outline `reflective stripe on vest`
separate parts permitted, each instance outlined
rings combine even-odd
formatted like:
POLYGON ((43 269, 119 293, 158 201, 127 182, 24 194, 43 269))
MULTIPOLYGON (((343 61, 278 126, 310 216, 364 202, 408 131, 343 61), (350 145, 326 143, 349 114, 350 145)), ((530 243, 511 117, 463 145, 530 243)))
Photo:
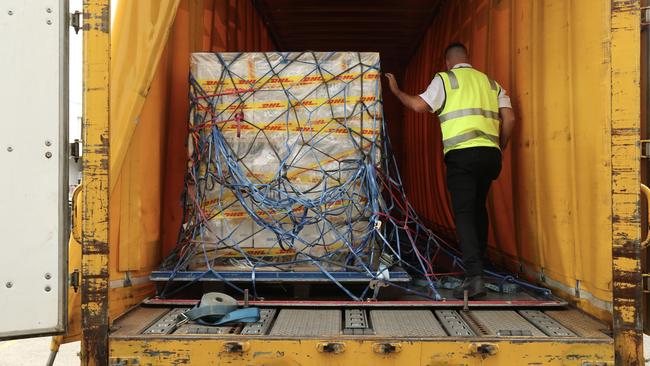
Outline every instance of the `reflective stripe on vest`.
POLYGON ((499 143, 499 136, 490 135, 478 130, 471 130, 471 131, 443 140, 443 145, 445 148, 449 148, 464 142, 480 137, 484 137, 497 144, 499 143))
POLYGON ((492 119, 499 120, 499 114, 495 112, 490 111, 479 108, 467 108, 469 109, 464 109, 451 112, 438 116, 441 123, 451 119, 467 116, 476 115, 480 115, 492 119))
POLYGON ((495 81, 491 79, 489 79, 489 82, 492 90, 497 90, 497 86, 495 81))
POLYGON ((445 72, 445 73, 449 79, 450 83, 449 82, 451 89, 458 89, 459 86, 458 83, 457 79, 455 75, 452 71, 448 71, 450 72, 445 72))
POLYGON ((471 147, 486 146, 499 148, 499 140, 500 126, 498 100, 499 88, 495 81, 491 79, 484 74, 472 68, 457 68, 439 74, 443 81, 446 96, 444 105, 438 112, 441 125, 443 145, 445 154, 451 150, 471 147))

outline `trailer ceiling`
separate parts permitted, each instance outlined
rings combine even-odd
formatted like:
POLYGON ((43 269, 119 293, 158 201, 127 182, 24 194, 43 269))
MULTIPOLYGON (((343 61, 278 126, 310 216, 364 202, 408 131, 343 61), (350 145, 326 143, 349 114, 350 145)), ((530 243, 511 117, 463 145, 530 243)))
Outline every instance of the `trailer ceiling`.
POLYGON ((256 7, 267 25, 276 44, 281 51, 380 51, 383 69, 387 71, 398 72, 404 68, 415 51, 442 0, 360 0, 356 1, 344 0, 314 1, 308 0, 255 0, 256 7))

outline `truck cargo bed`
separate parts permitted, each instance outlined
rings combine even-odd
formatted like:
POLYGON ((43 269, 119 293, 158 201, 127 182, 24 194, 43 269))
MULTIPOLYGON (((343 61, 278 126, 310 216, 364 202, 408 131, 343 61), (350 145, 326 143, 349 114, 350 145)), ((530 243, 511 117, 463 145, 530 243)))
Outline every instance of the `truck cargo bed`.
POLYGON ((482 364, 506 365, 513 352, 526 353, 526 364, 541 362, 560 361, 564 364, 588 365, 608 365, 612 357, 612 341, 608 326, 575 309, 566 308, 547 310, 533 308, 519 309, 471 309, 467 311, 448 308, 373 307, 359 304, 352 308, 340 308, 262 306, 260 322, 211 327, 190 322, 177 326, 177 316, 190 308, 186 306, 166 307, 140 305, 115 321, 112 328, 110 358, 114 365, 150 364, 161 365, 192 364, 212 365, 242 362, 246 364, 320 364, 411 364, 429 359, 434 364, 482 364), (508 351, 509 356, 499 352, 500 348, 508 351))
POLYGON ((114 323, 111 337, 143 337, 199 335, 239 337, 248 336, 297 337, 314 337, 323 338, 346 335, 368 337, 422 338, 459 337, 530 337, 543 339, 556 338, 585 338, 610 341, 608 326, 574 309, 538 310, 534 309, 511 310, 507 309, 467 310, 436 308, 378 308, 359 305, 355 308, 277 307, 261 307, 261 318, 259 323, 219 326, 204 326, 189 322, 177 327, 175 320, 178 315, 190 309, 190 307, 161 307, 141 306, 134 309, 114 323))

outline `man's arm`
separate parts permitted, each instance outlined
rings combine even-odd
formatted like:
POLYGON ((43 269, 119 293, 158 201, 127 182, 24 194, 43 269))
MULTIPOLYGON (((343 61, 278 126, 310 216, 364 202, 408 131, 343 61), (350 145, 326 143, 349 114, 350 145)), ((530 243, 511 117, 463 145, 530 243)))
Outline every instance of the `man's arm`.
POLYGON ((501 149, 505 149, 509 141, 514 127, 515 121, 515 116, 514 112, 512 108, 499 108, 499 113, 502 121, 500 135, 500 145, 501 149))
POLYGON ((422 98, 418 96, 410 95, 400 90, 398 85, 393 74, 389 73, 385 73, 386 77, 388 80, 390 89, 395 96, 400 100, 403 105, 416 112, 430 112, 431 110, 429 106, 422 98))

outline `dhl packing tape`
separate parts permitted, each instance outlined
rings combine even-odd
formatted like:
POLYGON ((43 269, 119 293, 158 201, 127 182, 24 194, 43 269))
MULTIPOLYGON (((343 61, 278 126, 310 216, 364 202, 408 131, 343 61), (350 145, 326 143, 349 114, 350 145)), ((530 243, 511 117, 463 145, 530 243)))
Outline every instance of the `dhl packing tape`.
POLYGON ((208 79, 203 79, 197 80, 202 89, 206 91, 215 90, 221 93, 235 92, 244 88, 248 88, 264 90, 282 90, 297 86, 302 86, 326 83, 349 82, 359 79, 365 81, 374 81, 379 79, 379 73, 376 71, 363 72, 362 78, 360 73, 348 73, 337 75, 308 75, 266 76, 259 78, 227 78, 222 80, 208 79))
MULTIPOLYGON (((250 217, 250 215, 241 206, 237 207, 229 207, 225 209, 219 209, 217 206, 217 202, 216 198, 211 200, 207 200, 203 203, 202 208, 207 214, 206 216, 212 220, 235 219, 240 219, 250 217)), ((355 204, 349 200, 339 200, 322 205, 320 209, 325 210, 349 206, 355 204)), ((275 210, 270 209, 268 210, 256 210, 255 214, 260 217, 272 217, 285 216, 287 215, 287 211, 280 212, 275 210)), ((297 206, 291 210, 294 213, 302 213, 305 207, 297 206)), ((365 204, 367 201, 367 197, 360 197, 355 200, 361 204, 365 204)), ((282 217, 277 221, 291 223, 292 221, 287 217, 282 217)))
POLYGON ((344 97, 322 98, 314 98, 295 101, 282 100, 253 102, 235 100, 231 102, 223 102, 216 105, 214 109, 218 111, 257 110, 287 110, 290 108, 317 108, 332 105, 340 105, 345 104, 352 105, 358 102, 369 103, 374 103, 377 99, 375 95, 369 96, 354 96, 344 97))

